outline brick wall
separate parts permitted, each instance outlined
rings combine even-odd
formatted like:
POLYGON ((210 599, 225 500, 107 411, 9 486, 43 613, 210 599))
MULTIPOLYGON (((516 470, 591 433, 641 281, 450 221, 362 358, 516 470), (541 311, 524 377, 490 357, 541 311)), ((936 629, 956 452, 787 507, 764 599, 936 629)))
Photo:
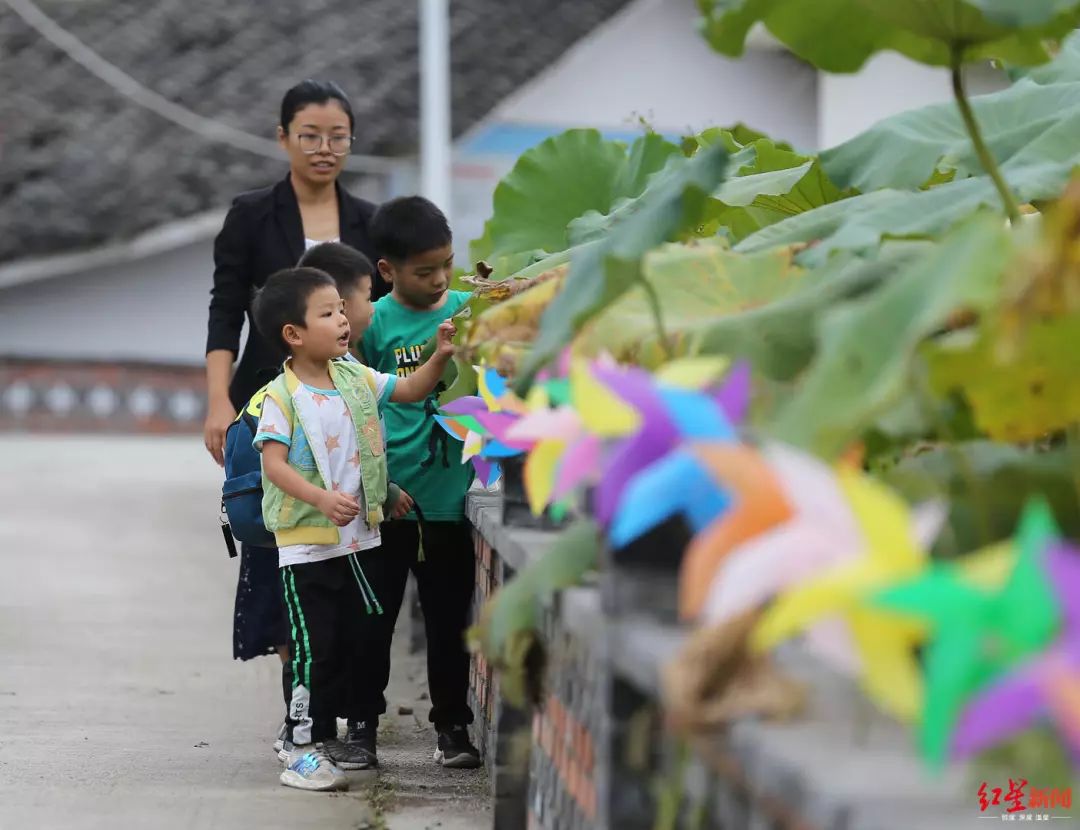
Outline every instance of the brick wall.
MULTIPOLYGON (((598 585, 565 590, 544 605, 540 627, 548 659, 541 705, 528 715, 505 704, 499 696, 498 677, 479 655, 474 657, 471 692, 478 717, 474 736, 485 753, 495 794, 494 830, 653 830, 658 827, 690 830, 760 828, 771 830, 888 830, 966 826, 979 814, 973 791, 958 767, 928 777, 905 729, 873 708, 850 678, 833 673, 793 643, 776 655, 783 669, 810 691, 805 712, 789 724, 747 719, 720 730, 701 729, 680 738, 667 731, 659 696, 662 666, 682 649, 687 632, 673 621, 672 575, 644 556, 636 564, 620 557, 605 554, 598 585)), ((477 610, 515 572, 543 555, 554 535, 540 530, 504 526, 497 496, 470 494, 469 516, 476 529, 477 610)))
MULTIPOLYGON (((492 788, 493 808, 493 827, 497 830, 519 830, 525 826, 525 800, 527 784, 528 713, 505 702, 499 694, 498 675, 481 653, 473 653, 470 671, 470 705, 474 713, 473 737, 484 758, 492 788)), ((513 568, 503 560, 480 531, 473 532, 476 557, 476 583, 474 593, 474 619, 478 619, 481 610, 489 597, 513 575, 513 568)))
MULTIPOLYGON (((598 657, 599 610, 595 603, 588 613, 569 613, 574 591, 552 598, 543 610, 542 635, 547 655, 542 707, 528 713, 507 704, 499 694, 498 675, 480 653, 473 656, 471 675, 471 703, 477 718, 473 736, 484 753, 493 786, 495 830, 520 830, 526 826, 540 830, 599 828, 600 795, 597 762, 604 708, 604 663, 598 657)), ((489 597, 533 557, 542 553, 553 534, 535 529, 505 528, 498 499, 486 494, 470 495, 470 517, 475 525, 476 579, 474 615, 478 615, 489 597)))
POLYGON ((601 781, 604 771, 598 760, 604 745, 605 698, 608 685, 597 618, 589 619, 587 614, 568 614, 568 605, 585 598, 580 592, 557 597, 545 610, 542 629, 548 653, 544 703, 533 715, 528 797, 529 827, 538 830, 584 830, 599 827, 601 781))

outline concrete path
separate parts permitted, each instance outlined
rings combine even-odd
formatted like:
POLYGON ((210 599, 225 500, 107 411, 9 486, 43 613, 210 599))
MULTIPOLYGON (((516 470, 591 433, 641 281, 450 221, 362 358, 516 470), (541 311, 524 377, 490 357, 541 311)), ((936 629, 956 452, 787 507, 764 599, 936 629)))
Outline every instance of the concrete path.
POLYGON ((441 770, 430 761, 434 737, 426 725, 422 661, 398 653, 390 695, 394 713, 399 705, 415 707, 415 714, 384 718, 380 775, 353 774, 351 792, 333 796, 292 791, 277 784, 280 766, 269 749, 282 709, 276 657, 242 663, 231 660, 231 627, 237 563, 227 558, 216 519, 220 474, 196 439, 41 438, 0 436, 0 806, 0 828, 274 828, 479 830, 490 826, 482 774, 441 770))

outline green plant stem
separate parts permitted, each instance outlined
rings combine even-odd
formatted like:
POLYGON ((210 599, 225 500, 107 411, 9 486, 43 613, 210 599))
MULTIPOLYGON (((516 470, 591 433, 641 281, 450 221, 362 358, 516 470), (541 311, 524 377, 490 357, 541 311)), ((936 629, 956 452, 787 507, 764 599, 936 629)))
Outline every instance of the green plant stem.
POLYGON ((672 767, 667 773, 660 772, 654 780, 656 791, 656 813, 654 819, 653 830, 677 830, 684 796, 684 777, 689 758, 689 748, 686 740, 676 739, 674 750, 675 756, 672 767))
POLYGON ((967 131, 983 168, 994 183, 1010 221, 1015 224, 1020 218, 1019 208, 1015 198, 1004 179, 997 163, 985 142, 965 90, 962 73, 962 63, 959 53, 954 53, 951 68, 951 76, 953 93, 967 131))
POLYGON ((661 346, 666 358, 671 359, 674 353, 673 347, 668 337, 663 319, 659 296, 650 281, 643 276, 638 279, 645 293, 653 318, 654 324, 661 346))

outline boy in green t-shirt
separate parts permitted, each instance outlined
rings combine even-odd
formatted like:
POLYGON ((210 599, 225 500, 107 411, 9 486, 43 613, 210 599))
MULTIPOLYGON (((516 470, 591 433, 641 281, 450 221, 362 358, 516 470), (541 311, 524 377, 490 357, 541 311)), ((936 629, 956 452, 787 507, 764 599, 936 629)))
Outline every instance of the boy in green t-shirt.
MULTIPOLYGON (((424 516, 422 560, 419 555, 421 538, 415 514, 382 527, 382 548, 359 554, 362 567, 384 608, 384 615, 365 619, 370 631, 365 647, 366 656, 362 700, 366 701, 368 744, 374 751, 377 720, 386 709, 384 691, 389 679, 392 635, 410 569, 416 578, 426 628, 429 691, 433 707, 429 717, 438 734, 435 760, 446 767, 473 768, 480 766, 479 752, 470 742, 467 727, 474 719, 468 704, 469 657, 464 640, 470 617, 474 580, 474 559, 471 530, 464 516, 464 499, 472 480, 472 466, 462 464, 461 449, 434 420, 440 386, 424 403, 388 406, 385 411, 388 468, 391 478, 412 496, 424 516)), ((406 378, 422 365, 421 353, 442 322, 455 314, 468 299, 469 293, 449 290, 453 269, 452 235, 444 214, 428 200, 414 195, 386 202, 373 216, 369 231, 378 255, 377 271, 393 290, 375 303, 374 319, 361 340, 362 359, 374 370, 406 378)))

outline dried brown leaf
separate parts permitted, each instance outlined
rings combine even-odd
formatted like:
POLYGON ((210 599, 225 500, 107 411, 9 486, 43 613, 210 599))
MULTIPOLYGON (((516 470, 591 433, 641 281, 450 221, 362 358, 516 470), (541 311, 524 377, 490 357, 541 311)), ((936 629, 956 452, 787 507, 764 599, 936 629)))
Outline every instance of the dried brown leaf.
POLYGON ((663 695, 668 723, 675 730, 684 732, 725 726, 738 719, 749 717, 788 718, 803 707, 806 692, 803 686, 782 674, 767 656, 751 654, 748 647, 748 637, 760 613, 756 608, 720 625, 698 629, 692 634, 681 652, 662 672, 663 695))

